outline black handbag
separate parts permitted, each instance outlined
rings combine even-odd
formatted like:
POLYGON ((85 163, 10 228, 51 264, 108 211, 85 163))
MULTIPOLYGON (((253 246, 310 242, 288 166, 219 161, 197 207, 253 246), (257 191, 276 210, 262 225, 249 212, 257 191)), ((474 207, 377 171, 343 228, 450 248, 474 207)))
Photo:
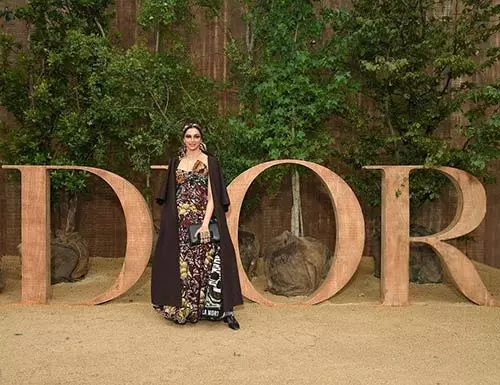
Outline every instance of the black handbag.
MULTIPOLYGON (((193 246, 194 245, 200 244, 200 238, 199 233, 197 236, 195 235, 198 230, 201 226, 201 222, 196 224, 191 224, 189 227, 189 234, 190 242, 193 246)), ((212 220, 209 224, 210 241, 213 242, 220 242, 220 233, 218 225, 218 223, 212 220)))

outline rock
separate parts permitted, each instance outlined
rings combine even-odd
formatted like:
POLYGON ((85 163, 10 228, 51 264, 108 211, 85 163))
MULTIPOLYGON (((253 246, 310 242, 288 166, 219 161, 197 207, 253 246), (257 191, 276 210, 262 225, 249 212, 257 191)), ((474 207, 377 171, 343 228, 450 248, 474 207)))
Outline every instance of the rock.
POLYGON ((66 244, 52 241, 51 244, 51 251, 52 255, 51 260, 51 284, 67 281, 65 282, 72 281, 72 274, 78 264, 79 255, 75 249, 66 244))
POLYGON ((318 288, 329 269, 329 265, 328 250, 322 243, 315 239, 310 237, 296 237, 290 231, 285 231, 280 236, 273 238, 263 252, 264 264, 267 281, 267 290, 274 294, 287 296, 308 295, 318 288))
POLYGON ((410 282, 423 283, 439 283, 443 282, 443 272, 439 258, 428 245, 415 245, 410 250, 410 282))
POLYGON ((89 267, 89 251, 86 243, 79 233, 73 233, 65 234, 62 232, 57 232, 55 237, 51 242, 51 249, 52 253, 51 260, 51 283, 56 283, 66 281, 74 281, 82 278, 87 274, 89 267))
POLYGON ((256 274, 257 262, 260 255, 260 244, 255 234, 245 229, 240 228, 238 231, 238 236, 240 256, 244 269, 247 275, 250 280, 256 274))
MULTIPOLYGON (((409 265, 410 282, 419 283, 439 283, 443 282, 443 271, 439 258, 434 252, 431 247, 425 244, 421 244, 411 243, 410 248, 410 267, 409 265)), ((381 273, 380 236, 375 238, 374 253, 373 251, 375 266, 374 275, 379 278, 381 273)), ((410 232, 411 236, 424 236, 434 233, 434 232, 422 226, 412 224, 410 227, 410 232)))
MULTIPOLYGON (((56 231, 56 237, 51 240, 51 284, 62 282, 68 282, 75 281, 82 278, 87 274, 89 267, 89 251, 86 243, 79 233, 73 233, 65 234, 61 231, 56 231)), ((22 252, 22 243, 17 247, 21 255, 22 252)))

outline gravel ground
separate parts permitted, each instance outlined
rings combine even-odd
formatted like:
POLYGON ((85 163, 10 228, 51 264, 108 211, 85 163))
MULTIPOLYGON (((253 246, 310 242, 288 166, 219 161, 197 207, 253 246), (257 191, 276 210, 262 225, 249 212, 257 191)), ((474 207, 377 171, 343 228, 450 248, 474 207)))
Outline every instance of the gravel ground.
MULTIPOLYGON (((88 277, 81 282, 54 285, 51 305, 20 305, 20 265, 18 257, 3 257, 2 270, 6 279, 6 289, 0 295, 0 385, 115 384, 170 384, 177 383, 200 384, 425 384, 500 384, 500 309, 473 305, 460 295, 452 285, 411 285, 410 296, 413 305, 401 308, 382 307, 379 303, 379 281, 370 274, 372 267, 370 258, 364 258, 356 275, 346 289, 329 301, 312 307, 290 306, 271 308, 248 302, 237 309, 237 317, 243 328, 235 333, 222 323, 205 321, 195 325, 179 326, 164 320, 152 310, 149 304, 149 269, 135 287, 119 299, 101 306, 84 306, 75 304, 101 292, 111 285, 121 267, 122 259, 94 258, 88 277)), ((485 283, 493 294, 500 296, 500 270, 476 264, 485 283)), ((274 299, 289 303, 293 300, 268 295, 274 299)), ((254 284, 261 288, 264 281, 257 279, 254 284)))

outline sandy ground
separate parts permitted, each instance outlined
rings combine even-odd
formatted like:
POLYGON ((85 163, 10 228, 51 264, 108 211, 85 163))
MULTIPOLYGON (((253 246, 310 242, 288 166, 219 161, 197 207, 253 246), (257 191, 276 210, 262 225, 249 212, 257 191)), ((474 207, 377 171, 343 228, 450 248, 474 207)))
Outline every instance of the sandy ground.
MULTIPOLYGON (((67 305, 91 298, 111 285, 120 268, 121 260, 94 257, 88 278, 80 282, 53 285, 53 298, 50 305, 30 306, 15 304, 20 298, 20 263, 18 257, 4 257, 1 263, 8 287, 0 295, 0 384, 46 385, 69 384, 295 384, 500 384, 500 309, 475 306, 470 303, 450 284, 432 285, 411 285, 410 296, 413 305, 402 308, 390 308, 379 305, 379 281, 371 275, 372 265, 370 258, 364 258, 356 275, 345 290, 325 303, 311 307, 287 307, 269 308, 248 302, 236 310, 242 329, 234 332, 221 323, 205 321, 195 325, 179 326, 164 320, 152 310, 149 304, 149 270, 145 273, 136 286, 122 297, 108 304, 99 306, 67 305)), ((476 263, 485 284, 494 295, 500 296, 500 271, 476 263)), ((262 286, 258 279, 255 286, 262 286)))

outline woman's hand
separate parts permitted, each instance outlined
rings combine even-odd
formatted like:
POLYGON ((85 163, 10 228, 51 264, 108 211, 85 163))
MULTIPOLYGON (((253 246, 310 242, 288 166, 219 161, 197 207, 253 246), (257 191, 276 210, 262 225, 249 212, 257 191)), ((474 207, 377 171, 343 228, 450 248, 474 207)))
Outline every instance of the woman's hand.
POLYGON ((210 234, 209 230, 208 225, 206 225, 202 224, 195 234, 196 237, 200 236, 200 243, 204 244, 210 242, 210 234))

